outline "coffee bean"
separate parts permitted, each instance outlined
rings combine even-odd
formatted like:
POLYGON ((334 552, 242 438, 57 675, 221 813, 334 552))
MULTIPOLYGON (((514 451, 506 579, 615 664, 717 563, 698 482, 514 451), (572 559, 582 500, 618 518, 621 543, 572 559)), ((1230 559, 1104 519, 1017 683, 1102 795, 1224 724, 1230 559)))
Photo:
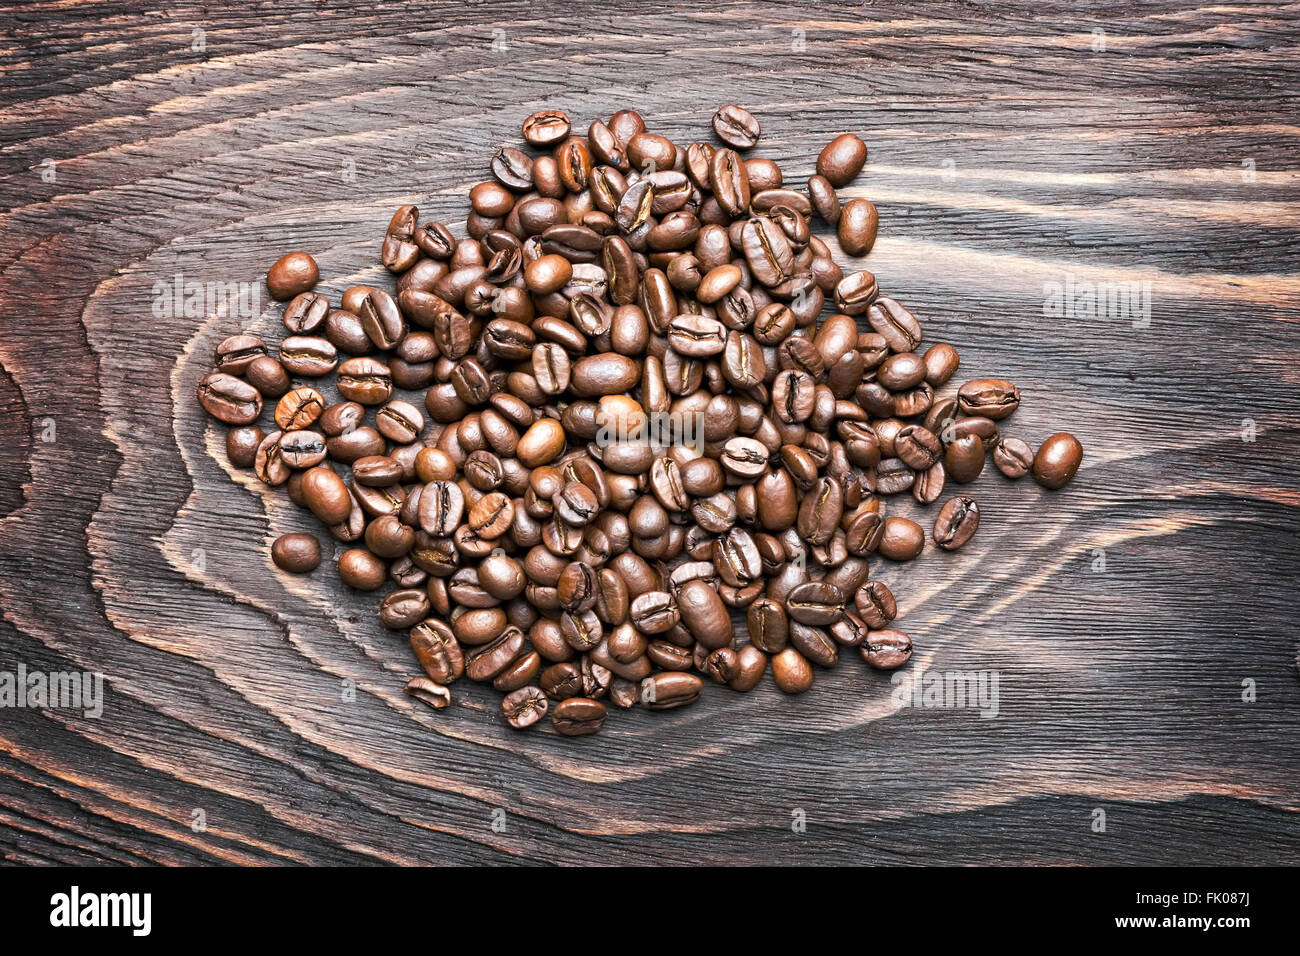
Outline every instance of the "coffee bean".
POLYGON ((330 304, 327 296, 314 292, 302 292, 293 298, 285 310, 282 322, 293 336, 310 335, 320 330, 325 323, 330 311, 330 304))
POLYGON ((338 573, 344 583, 353 588, 368 591, 375 590, 383 585, 386 575, 386 566, 382 560, 365 549, 351 549, 344 552, 338 560, 338 573))
POLYGON ((510 726, 516 729, 524 729, 540 721, 548 712, 549 702, 545 693, 537 687, 528 686, 516 690, 510 693, 503 699, 501 707, 503 715, 510 726))
POLYGON ((839 619, 843 614, 844 597, 839 588, 834 585, 823 582, 807 582, 794 588, 786 598, 787 611, 792 620, 801 624, 816 626, 828 625, 839 619))
POLYGON ((1083 451, 1081 443, 1070 433, 1058 433, 1051 436, 1042 443, 1034 457, 1032 467, 1034 479, 1042 486, 1049 489, 1059 489, 1069 482, 1075 475, 1082 461, 1083 451))
POLYGON ((697 700, 703 688, 703 682, 693 674, 671 671, 664 671, 652 675, 644 679, 640 685, 640 701, 652 710, 664 710, 685 706, 697 700))
POLYGON ((560 702, 552 711, 552 725, 557 732, 565 736, 576 736, 594 734, 602 728, 607 709, 599 701, 581 697, 571 697, 560 702))
POLYGON ((963 496, 957 496, 947 501, 936 518, 933 530, 933 538, 936 544, 945 550, 955 550, 965 544, 975 533, 979 525, 980 515, 978 506, 973 499, 963 496))
POLYGON ((346 399, 365 405, 379 405, 389 400, 393 392, 393 383, 390 369, 380 361, 365 357, 347 359, 339 365, 337 372, 337 385, 339 393, 346 399))
POLYGON ((522 125, 523 138, 531 145, 540 148, 548 147, 563 140, 569 136, 571 127, 569 117, 564 111, 556 109, 549 109, 536 112, 525 119, 522 125))
POLYGON ((983 470, 985 459, 984 443, 978 435, 968 434, 956 438, 947 445, 944 454, 944 461, 947 474, 959 483, 968 483, 975 480, 983 470))
POLYGON ((714 113, 712 124, 715 134, 724 142, 736 149, 742 150, 751 148, 758 142, 760 135, 760 123, 749 111, 733 104, 721 108, 714 113))
POLYGON ((958 393, 958 400, 962 411, 969 415, 983 416, 996 421, 1002 420, 1013 413, 1018 407, 1020 399, 1020 390, 1008 381, 997 379, 975 379, 962 385, 958 393))
POLYGON ((778 689, 787 694, 799 694, 807 691, 813 683, 813 672, 808 660, 794 647, 787 647, 773 655, 771 662, 773 677, 778 689))
POLYGON ((1028 474, 1033 464, 1034 452, 1028 444, 1019 438, 1009 437, 1001 437, 994 447, 992 459, 997 469, 1006 477, 1016 479, 1028 474))
POLYGON ((451 704, 451 694, 449 689, 443 685, 424 677, 416 677, 407 682, 404 688, 405 693, 436 710, 444 709, 451 704))
POLYGON ((262 395, 251 385, 227 373, 215 372, 206 376, 200 383, 197 390, 198 400, 205 410, 219 420, 228 424, 243 425, 255 421, 262 411, 262 395))
POLYGON ((845 186, 861 171, 867 160, 867 148, 864 142, 854 134, 844 133, 835 138, 820 152, 816 163, 817 173, 836 188, 845 186))
POLYGON ((884 532, 876 552, 884 557, 897 561, 910 561, 920 554, 924 546, 924 531, 915 521, 901 517, 891 516, 885 519, 884 532))
POLYGON ((216 346, 214 357, 217 371, 235 376, 243 374, 255 359, 267 355, 265 343, 259 337, 249 334, 238 334, 225 339, 216 346))
POLYGON ((297 574, 307 573, 318 567, 321 559, 321 550, 319 541, 314 535, 303 533, 291 533, 279 536, 272 544, 271 555, 275 564, 283 570, 297 574))
POLYGON ((319 279, 319 272, 316 262, 308 253, 298 251, 286 254, 276 261, 267 272, 266 281, 268 291, 273 298, 279 300, 288 300, 311 289, 319 279))
POLYGON ((459 678, 465 672, 462 650, 451 628, 443 621, 434 618, 430 618, 413 626, 409 632, 410 644, 418 660, 430 678, 442 684, 449 683, 459 678))
POLYGON ((879 219, 876 207, 865 199, 851 199, 842 206, 837 225, 837 233, 841 246, 849 256, 863 256, 870 252, 876 240, 879 219))
POLYGON ((913 648, 910 637, 901 631, 893 630, 872 630, 860 650, 863 660, 872 667, 883 670, 895 669, 904 665, 910 658, 913 648))

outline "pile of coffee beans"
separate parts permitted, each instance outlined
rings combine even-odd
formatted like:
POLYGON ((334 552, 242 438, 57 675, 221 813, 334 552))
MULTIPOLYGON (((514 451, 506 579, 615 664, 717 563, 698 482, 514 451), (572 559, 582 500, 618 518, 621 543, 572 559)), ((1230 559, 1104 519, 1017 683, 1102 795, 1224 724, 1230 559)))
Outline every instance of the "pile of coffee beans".
MULTIPOLYGON (((837 197, 867 162, 867 145, 848 132, 828 142, 803 190, 788 184, 774 161, 741 155, 760 142, 760 121, 740 106, 725 106, 713 116, 716 143, 677 144, 648 130, 637 112, 622 110, 578 136, 561 110, 543 110, 523 120, 524 149, 502 145, 490 159, 490 178, 470 188, 465 238, 405 205, 393 215, 379 249, 396 291, 353 285, 337 305, 314 289, 320 273, 311 255, 295 251, 274 262, 265 279, 272 297, 288 301, 279 349, 250 334, 233 335, 216 346, 216 369, 197 387, 201 406, 226 425, 229 462, 286 491, 349 548, 336 560, 339 577, 354 589, 388 590, 377 611, 384 626, 406 633, 423 672, 405 690, 435 709, 451 703, 449 685, 464 676, 501 690, 503 720, 522 729, 546 718, 565 736, 595 733, 605 721, 606 705, 666 710, 695 702, 707 681, 748 692, 770 671, 779 690, 800 694, 851 648, 875 669, 898 668, 912 655, 911 637, 895 628, 895 595, 869 572, 873 558, 910 562, 926 547, 923 526, 887 511, 890 497, 906 494, 925 505, 980 476, 989 455, 1000 473, 1059 489, 1076 474, 1083 449, 1071 434, 1052 434, 1037 449, 1000 431, 1022 399, 1012 382, 982 377, 943 392, 960 365, 957 350, 940 342, 921 351, 923 326, 900 302, 881 294, 871 271, 844 274, 816 229, 833 230, 844 253, 863 257, 875 243, 879 216, 870 201, 837 197)), ((974 497, 957 493, 940 506, 929 537, 941 549, 959 549, 976 534, 982 513, 974 497)), ((318 537, 300 532, 276 539, 270 556, 286 572, 310 572, 322 561, 318 537)))

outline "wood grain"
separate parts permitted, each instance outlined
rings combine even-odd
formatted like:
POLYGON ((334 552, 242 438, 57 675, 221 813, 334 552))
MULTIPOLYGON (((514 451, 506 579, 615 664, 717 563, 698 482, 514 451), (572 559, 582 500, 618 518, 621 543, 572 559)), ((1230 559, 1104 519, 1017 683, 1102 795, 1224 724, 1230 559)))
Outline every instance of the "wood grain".
POLYGON ((15 863, 516 863, 520 862, 1293 863, 1300 861, 1300 686, 1296 679, 1298 293, 1297 4, 1093 6, 1003 3, 782 5, 323 4, 292 0, 271 5, 17 4, 0 13, 0 315, 0 669, 102 671, 108 692, 100 720, 66 710, 0 709, 0 857, 15 863), (374 597, 347 591, 328 568, 295 580, 270 565, 269 541, 311 520, 226 464, 220 431, 191 400, 217 340, 242 327, 279 340, 279 309, 264 298, 256 316, 155 317, 155 282, 256 282, 280 252, 305 247, 321 262, 323 292, 388 279, 376 261, 381 230, 399 202, 461 228, 467 187, 484 177, 488 154, 532 109, 556 105, 585 123, 625 104, 679 142, 706 137, 712 109, 734 100, 761 117, 765 154, 801 183, 829 136, 853 129, 870 144, 869 167, 845 193, 878 203, 882 237, 865 264, 925 321, 928 340, 954 343, 966 374, 1011 377, 1027 396, 1009 431, 1035 442, 1063 427, 1080 435, 1088 457, 1075 483, 1056 494, 986 473, 974 488, 986 517, 968 549, 874 571, 894 588, 919 649, 911 669, 998 671, 1000 713, 899 707, 888 678, 848 660, 795 700, 766 685, 746 697, 715 688, 684 712, 616 712, 596 739, 508 731, 491 690, 458 684, 453 708, 434 714, 400 693, 416 667, 404 640, 377 625, 374 597), (1045 283, 1150 282, 1151 321, 1044 316, 1045 283))

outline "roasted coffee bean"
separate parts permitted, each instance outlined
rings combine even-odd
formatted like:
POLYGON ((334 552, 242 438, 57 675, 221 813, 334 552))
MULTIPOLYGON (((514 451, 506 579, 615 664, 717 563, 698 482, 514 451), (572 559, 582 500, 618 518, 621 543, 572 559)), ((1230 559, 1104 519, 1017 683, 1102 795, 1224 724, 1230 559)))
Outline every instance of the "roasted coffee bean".
POLYGON ((962 385, 958 393, 958 400, 962 411, 969 415, 983 416, 996 421, 1000 421, 1013 413, 1018 407, 1020 399, 1020 390, 1008 381, 997 379, 975 379, 962 385))
POLYGON ((984 443, 979 436, 971 434, 957 437, 947 445, 944 454, 944 464, 947 475, 959 483, 968 483, 975 480, 983 470, 985 459, 984 443))
POLYGON ((908 425, 901 429, 894 438, 896 456, 914 470, 921 471, 927 470, 939 461, 945 450, 939 438, 921 425, 908 425))
POLYGON ((462 650, 451 628, 443 621, 434 618, 430 618, 413 626, 409 632, 410 644, 420 664, 433 680, 443 684, 453 682, 464 673, 464 663, 462 650))
POLYGON ((285 464, 294 469, 306 469, 321 463, 326 456, 326 439, 319 433, 308 429, 283 432, 279 443, 280 455, 285 464))
POLYGON ((933 387, 938 388, 945 384, 950 379, 959 366, 959 354, 953 346, 946 344, 936 344, 928 349, 924 356, 925 381, 933 387))
POLYGON ((713 115, 712 125, 715 133, 722 141, 739 150, 752 148, 758 142, 761 130, 759 122, 749 111, 733 104, 721 108, 713 115))
POLYGON ((249 334, 239 334, 227 338, 218 344, 214 353, 216 371, 235 376, 242 375, 255 360, 267 354, 265 343, 259 337, 249 334))
POLYGON ((395 591, 386 596, 379 609, 379 618, 385 627, 395 630, 407 630, 425 618, 431 608, 429 598, 424 590, 416 588, 395 591))
POLYGON ((420 701, 433 709, 438 710, 444 709, 450 705, 452 699, 450 690, 446 686, 424 677, 416 677, 408 681, 404 688, 406 694, 420 701))
POLYGON ((537 687, 527 686, 513 691, 503 698, 501 707, 503 715, 510 726, 516 729, 525 729, 540 721, 546 714, 549 708, 549 702, 545 693, 537 687))
POLYGON ((319 270, 316 262, 309 254, 300 251, 286 254, 276 261, 267 272, 266 281, 268 291, 273 299, 288 300, 311 289, 319 279, 319 270))
POLYGON ((236 467, 244 468, 251 467, 254 463, 257 449, 265 436, 261 429, 255 425, 246 425, 229 429, 226 436, 226 445, 227 455, 230 463, 236 467))
POLYGON ((452 481, 436 480, 428 483, 422 489, 419 502, 418 519, 420 527, 429 534, 438 537, 450 537, 460 524, 465 505, 463 493, 458 485, 452 481))
POLYGON ((890 349, 896 352, 912 352, 922 341, 922 332, 920 324, 910 312, 893 299, 885 296, 874 297, 867 312, 868 321, 874 331, 884 338, 890 349))
POLYGON ((994 447, 992 456, 994 464, 1003 475, 1009 478, 1016 479, 1028 474, 1033 464, 1034 452, 1028 444, 1019 438, 1009 437, 1001 437, 994 447))
POLYGON ((347 359, 339 365, 337 372, 337 387, 340 394, 346 399, 365 405, 379 405, 388 401, 393 395, 393 383, 390 369, 383 362, 367 357, 347 359))
POLYGON ((910 637, 901 631, 893 630, 872 630, 860 650, 863 660, 872 667, 883 670, 895 669, 904 665, 910 658, 913 648, 910 637))
POLYGON ((350 549, 342 554, 338 560, 338 573, 343 582, 354 589, 368 591, 376 590, 382 586, 386 578, 386 566, 383 561, 366 549, 350 549))
POLYGON ((565 736, 576 736, 594 734, 602 728, 607 709, 599 701, 581 697, 571 697, 556 705, 552 712, 552 725, 557 732, 565 736))
POLYGON ((675 671, 664 671, 645 678, 640 685, 640 700, 651 710, 666 710, 688 705, 698 699, 703 687, 702 681, 696 675, 675 671))
POLYGON ((1051 436, 1042 443, 1034 457, 1032 465, 1033 477, 1038 484, 1049 489, 1059 489, 1069 482, 1075 475, 1082 461, 1083 451, 1081 443, 1070 433, 1058 433, 1051 436))
POLYGON ((662 591, 650 591, 639 595, 632 600, 629 613, 631 622, 642 633, 648 635, 662 634, 676 625, 680 619, 680 610, 671 595, 662 591))
POLYGON ((852 199, 842 206, 837 226, 837 233, 841 246, 848 255, 855 256, 863 256, 870 252, 875 243, 878 229, 878 213, 875 206, 865 199, 852 199))
POLYGON ((813 671, 808 661, 795 647, 786 647, 773 655, 771 662, 773 677, 778 689, 787 694, 798 694, 807 691, 813 683, 813 671))
MULTIPOLYGON (((870 311, 878 297, 878 285, 875 276, 869 271, 863 270, 844 276, 836 286, 834 295, 836 306, 845 314, 849 316, 861 315, 870 311)), ((905 346, 896 351, 910 351, 910 346, 905 346)), ((890 347, 895 344, 891 340, 890 347)))
POLYGON ((283 570, 297 574, 308 573, 320 565, 321 551, 319 540, 313 535, 304 533, 291 533, 279 536, 272 545, 271 554, 274 563, 283 570))
POLYGON ((920 525, 910 519, 894 516, 885 518, 884 532, 876 552, 884 557, 897 561, 909 561, 917 557, 924 548, 924 533, 920 525))
POLYGON ((838 619, 843 614, 844 596, 837 586, 823 582, 808 582, 795 587, 786 598, 787 612, 792 620, 801 624, 815 626, 829 625, 838 619))
POLYGON ((845 186, 860 172, 867 160, 867 148, 864 142, 854 134, 844 133, 835 138, 820 152, 816 163, 817 173, 836 188, 845 186))
POLYGON ((696 640, 707 648, 716 649, 729 643, 732 637, 730 614, 715 588, 703 580, 689 581, 678 590, 676 599, 681 621, 696 640))
POLYGON ((334 370, 338 364, 338 356, 336 347, 325 338, 309 336, 292 336, 285 339, 280 345, 279 360, 285 370, 295 375, 310 377, 317 377, 325 375, 334 370))
POLYGON ((965 544, 975 533, 979 524, 980 514, 978 506, 972 498, 959 496, 950 499, 945 503, 936 518, 933 530, 933 538, 936 544, 945 550, 954 550, 965 544))
POLYGON ((248 383, 225 373, 215 372, 205 377, 200 383, 197 390, 198 401, 207 412, 226 424, 243 425, 255 421, 262 412, 262 397, 258 390, 248 383))
POLYGON ((884 628, 897 617, 897 604, 891 591, 883 582, 876 580, 867 582, 855 593, 855 604, 858 614, 868 627, 874 630, 884 628))

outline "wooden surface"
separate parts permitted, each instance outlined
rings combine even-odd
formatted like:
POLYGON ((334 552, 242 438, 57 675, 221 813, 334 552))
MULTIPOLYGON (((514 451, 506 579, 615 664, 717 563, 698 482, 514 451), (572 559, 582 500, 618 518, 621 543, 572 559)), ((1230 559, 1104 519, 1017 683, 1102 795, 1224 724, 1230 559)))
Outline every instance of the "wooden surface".
POLYGON ((0 710, 0 857, 12 862, 216 863, 721 862, 1294 863, 1300 861, 1300 683, 1296 682, 1298 245, 1297 4, 1096 6, 1086 15, 1056 3, 825 6, 576 4, 326 5, 291 0, 222 10, 120 4, 17 4, 0 13, 0 170, 4 211, 0 237, 0 669, 102 671, 108 686, 101 720, 64 710, 0 710), (216 341, 243 326, 279 340, 279 310, 263 297, 259 316, 158 319, 151 313, 155 281, 257 281, 271 260, 294 247, 317 255, 326 292, 386 278, 376 263, 381 229, 400 202, 457 225, 494 144, 515 139, 522 116, 549 105, 587 121, 627 105, 680 143, 707 136, 712 109, 732 100, 753 109, 765 127, 761 148, 800 183, 829 136, 852 129, 869 142, 870 166, 845 193, 879 205, 882 237, 865 264, 926 322, 927 339, 957 345, 965 376, 1006 375, 1026 393, 1008 431, 1036 442, 1061 427, 1079 434, 1088 455, 1076 482, 1055 494, 987 472, 974 487, 985 517, 969 548, 875 571, 894 588, 919 649, 911 668, 999 672, 1000 713, 898 707, 888 678, 848 658, 801 698, 710 689, 686 711, 613 713, 602 736, 576 740, 506 729, 491 690, 458 683, 454 708, 435 714, 400 693, 417 668, 404 639, 377 625, 374 596, 348 592, 329 568, 296 580, 272 569, 268 541, 314 522, 226 465, 219 429, 192 402, 216 341), (1151 320, 1044 317, 1045 285, 1073 280, 1151 282, 1151 320))

